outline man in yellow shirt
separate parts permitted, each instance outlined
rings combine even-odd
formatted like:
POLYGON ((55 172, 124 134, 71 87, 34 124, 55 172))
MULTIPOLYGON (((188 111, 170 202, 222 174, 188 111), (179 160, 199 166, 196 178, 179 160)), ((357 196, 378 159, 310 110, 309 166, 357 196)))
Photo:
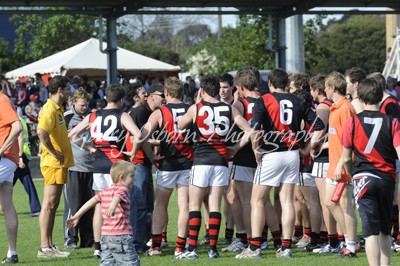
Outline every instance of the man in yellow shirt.
POLYGON ((41 246, 38 252, 37 258, 62 257, 69 257, 69 252, 61 252, 53 243, 52 235, 56 211, 59 204, 60 198, 64 184, 67 183, 67 176, 68 168, 74 165, 73 155, 68 136, 66 124, 64 117, 64 109, 63 104, 68 101, 70 93, 70 83, 67 77, 60 76, 56 76, 51 79, 48 88, 51 95, 43 108, 39 116, 39 122, 37 132, 39 138, 42 146, 42 152, 40 162, 41 171, 45 181, 42 209, 39 218, 39 223, 41 235, 41 246))

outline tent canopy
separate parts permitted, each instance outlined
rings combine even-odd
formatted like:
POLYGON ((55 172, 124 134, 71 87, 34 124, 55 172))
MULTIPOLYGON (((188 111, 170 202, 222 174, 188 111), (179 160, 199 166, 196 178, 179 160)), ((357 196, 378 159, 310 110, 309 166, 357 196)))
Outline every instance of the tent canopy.
MULTIPOLYGON (((101 52, 99 48, 99 40, 92 38, 86 41, 35 62, 6 73, 6 78, 14 79, 25 76, 32 76, 36 73, 45 74, 60 74, 69 76, 78 75, 86 75, 89 77, 105 77, 107 69, 107 54, 101 52)), ((117 57, 118 73, 128 77, 133 75, 154 74, 159 74, 176 73, 180 71, 180 67, 171 65, 127 50, 122 48, 118 48, 117 53, 117 57)), ((103 43, 103 47, 107 47, 106 43, 103 43)))

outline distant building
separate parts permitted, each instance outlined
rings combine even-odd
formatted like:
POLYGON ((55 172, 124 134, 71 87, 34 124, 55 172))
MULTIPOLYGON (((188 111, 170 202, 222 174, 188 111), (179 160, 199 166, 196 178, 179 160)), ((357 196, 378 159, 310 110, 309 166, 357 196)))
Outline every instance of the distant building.
POLYGON ((391 49, 395 41, 396 35, 400 29, 400 15, 391 14, 387 14, 386 17, 386 51, 390 51, 388 50, 391 49))

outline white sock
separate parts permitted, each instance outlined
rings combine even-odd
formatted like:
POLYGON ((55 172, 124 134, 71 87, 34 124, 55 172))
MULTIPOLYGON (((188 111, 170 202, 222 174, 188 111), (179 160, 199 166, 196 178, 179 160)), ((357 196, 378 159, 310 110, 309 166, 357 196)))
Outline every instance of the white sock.
POLYGON ((12 257, 13 255, 17 255, 17 252, 16 251, 12 251, 8 250, 7 255, 8 258, 12 257))
POLYGON ((356 253, 356 241, 347 241, 347 243, 346 248, 352 252, 352 253, 356 253))
POLYGON ((52 250, 52 248, 50 247, 41 247, 41 249, 43 252, 47 252, 52 250))

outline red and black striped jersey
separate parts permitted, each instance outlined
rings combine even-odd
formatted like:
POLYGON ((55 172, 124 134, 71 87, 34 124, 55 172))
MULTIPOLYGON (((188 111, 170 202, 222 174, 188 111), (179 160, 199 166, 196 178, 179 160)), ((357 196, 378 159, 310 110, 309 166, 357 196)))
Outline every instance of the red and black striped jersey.
POLYGON ((263 134, 260 140, 261 148, 268 152, 294 150, 299 148, 299 142, 306 137, 305 131, 301 131, 301 121, 303 120, 313 125, 314 130, 321 130, 325 128, 323 123, 317 116, 314 121, 310 121, 306 114, 307 109, 303 101, 296 96, 288 93, 275 93, 266 94, 256 101, 254 109, 254 114, 251 123, 252 128, 256 130, 263 129, 263 134))
MULTIPOLYGON (((236 165, 255 168, 257 167, 257 165, 254 153, 252 149, 251 143, 249 143, 246 145, 241 149, 237 152, 233 160, 233 164, 236 165)), ((243 116, 251 125, 251 120, 253 116, 254 110, 254 106, 257 99, 258 98, 247 97, 239 101, 243 104, 244 114, 243 112, 243 116)), ((239 134, 244 134, 241 130, 239 134)))
MULTIPOLYGON (((152 112, 152 110, 146 105, 141 105, 139 106, 131 109, 129 113, 132 119, 139 129, 141 129, 146 123, 152 112)), ((152 165, 150 161, 142 148, 139 148, 132 162, 134 164, 139 164, 143 165, 150 166, 152 165)), ((133 144, 130 137, 132 136, 130 132, 127 132, 126 150, 131 151, 133 147, 133 144)))
POLYGON ((124 149, 126 132, 121 125, 121 119, 122 111, 118 109, 103 109, 90 113, 90 132, 92 140, 96 149, 94 165, 94 173, 109 173, 111 167, 114 162, 126 159, 122 152, 124 149))
POLYGON ((177 122, 181 116, 182 116, 187 112, 189 105, 182 103, 175 104, 169 103, 161 107, 160 110, 162 114, 162 127, 159 134, 160 145, 159 152, 160 156, 164 156, 164 159, 159 161, 157 164, 157 168, 164 171, 174 171, 191 169, 193 162, 193 149, 191 145, 190 134, 191 130, 186 130, 180 131, 177 126, 177 122))
POLYGON ((229 154, 226 146, 225 139, 229 131, 232 124, 231 118, 232 116, 232 111, 231 106, 223 102, 213 103, 203 101, 197 104, 196 103, 197 110, 196 119, 194 125, 195 138, 194 147, 194 165, 218 165, 227 166, 229 154))
MULTIPOLYGON (((305 126, 304 131, 306 135, 307 133, 306 138, 305 138, 301 140, 300 145, 303 149, 310 142, 314 129, 310 123, 309 121, 314 121, 317 116, 313 108, 308 108, 306 112, 306 116, 308 117, 307 121, 305 121, 305 126)), ((309 154, 300 159, 300 172, 305 173, 310 173, 312 172, 313 162, 310 154, 309 154)))
MULTIPOLYGON (((317 162, 321 162, 328 163, 329 161, 329 153, 328 149, 323 149, 315 159, 314 157, 314 161, 317 162)), ((329 106, 329 111, 331 106, 332 108, 333 102, 333 101, 326 98, 324 100, 319 103, 320 104, 327 104, 325 105, 329 106)), ((329 124, 327 124, 326 128, 329 128, 329 124)))
POLYGON ((353 175, 364 173, 369 173, 388 181, 395 181, 396 162, 397 154, 394 147, 400 145, 400 133, 399 124, 397 120, 385 115, 378 111, 363 111, 347 121, 343 129, 342 141, 343 147, 352 148, 354 152, 354 158, 353 175))
POLYGON ((400 121, 400 106, 398 100, 393 96, 391 95, 384 100, 383 100, 380 106, 380 112, 382 112, 382 113, 392 117, 395 118, 400 121))

